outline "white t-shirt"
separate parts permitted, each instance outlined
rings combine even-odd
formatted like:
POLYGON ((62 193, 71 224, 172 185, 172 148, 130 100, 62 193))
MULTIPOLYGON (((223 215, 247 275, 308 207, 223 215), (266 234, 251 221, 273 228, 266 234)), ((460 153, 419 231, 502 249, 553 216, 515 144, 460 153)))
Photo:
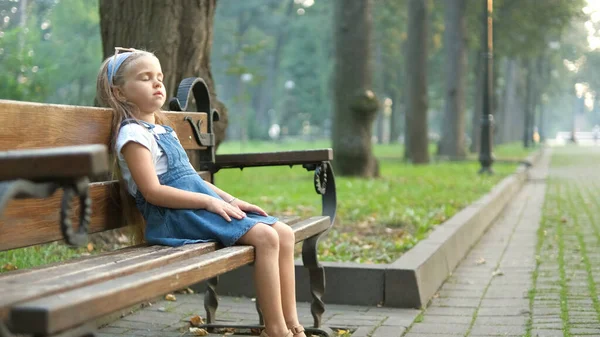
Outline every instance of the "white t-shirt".
MULTIPOLYGON (((137 186, 132 178, 131 173, 125 160, 121 152, 123 146, 130 142, 135 142, 140 144, 149 149, 151 153, 154 166, 157 175, 167 172, 168 166, 168 161, 166 156, 154 138, 154 133, 159 134, 168 132, 162 125, 156 125, 150 130, 139 124, 135 123, 131 123, 125 125, 121 128, 117 137, 116 146, 116 152, 118 155, 118 161, 124 181, 126 182, 129 193, 134 197, 137 192, 137 186)), ((172 134, 177 137, 173 130, 172 134)))

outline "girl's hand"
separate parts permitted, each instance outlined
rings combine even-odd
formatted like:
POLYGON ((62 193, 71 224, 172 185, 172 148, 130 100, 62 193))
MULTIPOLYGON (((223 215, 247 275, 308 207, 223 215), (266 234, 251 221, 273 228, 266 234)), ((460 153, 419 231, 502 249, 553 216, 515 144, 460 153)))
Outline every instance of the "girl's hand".
POLYGON ((239 199, 235 199, 231 204, 235 206, 242 211, 248 212, 252 212, 257 213, 263 216, 268 216, 268 214, 262 209, 258 206, 255 205, 239 199))
POLYGON ((230 222, 232 217, 238 219, 242 219, 247 215, 238 207, 230 204, 222 200, 217 198, 211 197, 206 208, 209 211, 221 215, 225 219, 230 222))

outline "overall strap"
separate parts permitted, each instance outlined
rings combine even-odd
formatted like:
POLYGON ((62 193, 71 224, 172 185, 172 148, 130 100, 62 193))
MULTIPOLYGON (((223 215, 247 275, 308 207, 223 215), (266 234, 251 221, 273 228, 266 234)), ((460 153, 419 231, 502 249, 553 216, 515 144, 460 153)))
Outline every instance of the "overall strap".
POLYGON ((128 124, 138 124, 143 126, 147 128, 146 129, 150 130, 154 128, 155 126, 151 124, 144 121, 139 120, 130 118, 129 119, 125 119, 125 120, 121 122, 120 127, 122 127, 128 124))

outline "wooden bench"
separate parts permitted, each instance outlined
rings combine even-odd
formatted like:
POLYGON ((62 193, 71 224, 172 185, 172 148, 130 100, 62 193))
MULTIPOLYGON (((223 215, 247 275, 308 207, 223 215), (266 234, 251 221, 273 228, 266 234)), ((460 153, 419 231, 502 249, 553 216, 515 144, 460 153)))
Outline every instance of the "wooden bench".
MULTIPOLYGON (((87 233, 96 233, 127 226, 120 208, 118 182, 106 179, 109 168, 107 149, 113 110, 101 108, 45 104, 0 100, 0 207, 0 252, 60 240, 81 244, 87 243, 87 233), (88 184, 88 179, 98 180, 88 184)), ((235 246, 224 248, 215 242, 176 247, 140 245, 45 266, 0 274, 0 337, 12 336, 16 333, 40 336, 92 336, 98 318, 205 280, 209 283, 204 298, 207 328, 224 327, 216 322, 218 275, 253 262, 254 251, 252 246, 235 246)), ((331 167, 332 149, 321 150, 227 155, 215 155, 213 124, 219 115, 211 109, 207 88, 201 79, 185 79, 180 86, 177 98, 170 105, 172 112, 165 112, 203 180, 211 181, 220 169, 280 165, 303 165, 306 169, 315 171, 315 188, 323 199, 323 214, 308 218, 282 217, 294 230, 296 242, 303 242, 302 259, 310 274, 314 326, 308 332, 328 334, 329 330, 320 323, 325 307, 322 298, 325 288, 324 271, 317 258, 318 239, 332 226, 336 208, 335 183, 331 167), (185 112, 193 93, 197 112, 185 112)), ((260 327, 263 322, 257 306, 260 322, 247 328, 260 327)))

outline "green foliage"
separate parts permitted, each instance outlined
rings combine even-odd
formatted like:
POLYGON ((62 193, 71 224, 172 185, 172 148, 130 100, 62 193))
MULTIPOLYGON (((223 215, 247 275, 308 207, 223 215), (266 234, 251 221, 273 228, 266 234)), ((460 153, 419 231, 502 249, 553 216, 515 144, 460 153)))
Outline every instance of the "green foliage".
POLYGON ((0 82, 7 85, 0 86, 0 97, 8 99, 67 104, 92 105, 95 94, 95 80, 101 57, 97 1, 61 0, 63 1, 31 1, 22 13, 19 3, 5 9, 10 21, 19 21, 19 24, 5 25, 0 35, 0 82))

